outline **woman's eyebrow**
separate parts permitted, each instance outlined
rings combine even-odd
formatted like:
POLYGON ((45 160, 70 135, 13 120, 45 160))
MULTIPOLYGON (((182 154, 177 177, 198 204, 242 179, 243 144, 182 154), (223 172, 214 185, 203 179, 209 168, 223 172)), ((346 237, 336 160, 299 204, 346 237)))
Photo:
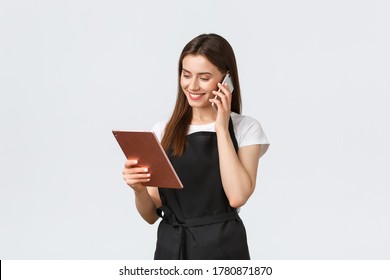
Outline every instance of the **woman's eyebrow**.
MULTIPOLYGON (((209 72, 201 72, 196 74, 201 75, 209 75, 213 76, 213 74, 209 72)), ((191 73, 191 72, 185 69, 185 68, 181 69, 186 72, 191 73)))

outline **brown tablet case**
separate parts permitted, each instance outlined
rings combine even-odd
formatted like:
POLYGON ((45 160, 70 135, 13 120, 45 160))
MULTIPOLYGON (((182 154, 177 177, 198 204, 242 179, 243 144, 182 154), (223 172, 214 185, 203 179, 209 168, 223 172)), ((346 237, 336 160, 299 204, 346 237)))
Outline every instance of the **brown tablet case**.
POLYGON ((137 166, 142 167, 147 167, 151 175, 150 180, 146 185, 164 188, 174 188, 181 189, 183 186, 163 148, 159 142, 154 132, 146 131, 134 131, 112 130, 113 133, 127 159, 138 160, 137 166))

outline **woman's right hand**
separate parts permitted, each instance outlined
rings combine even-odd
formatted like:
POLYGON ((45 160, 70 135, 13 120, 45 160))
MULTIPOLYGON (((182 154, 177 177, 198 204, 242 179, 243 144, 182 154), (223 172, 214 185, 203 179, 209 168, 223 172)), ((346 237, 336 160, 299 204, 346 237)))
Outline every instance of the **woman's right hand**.
POLYGON ((144 187, 143 183, 146 183, 150 181, 150 173, 148 173, 148 168, 144 167, 137 167, 137 160, 126 160, 124 168, 122 172, 123 176, 123 178, 130 187, 136 192, 143 191, 144 187))

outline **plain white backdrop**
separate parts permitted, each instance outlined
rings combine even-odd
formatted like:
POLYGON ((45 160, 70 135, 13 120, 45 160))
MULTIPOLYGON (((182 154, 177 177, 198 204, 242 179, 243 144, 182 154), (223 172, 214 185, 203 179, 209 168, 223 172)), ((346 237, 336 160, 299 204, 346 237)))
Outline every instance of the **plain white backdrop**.
POLYGON ((153 259, 157 225, 149 225, 140 218, 133 203, 134 195, 120 176, 125 158, 111 133, 111 129, 149 129, 156 121, 167 118, 172 111, 176 94, 178 57, 185 44, 200 33, 219 33, 231 43, 236 53, 243 96, 243 113, 259 120, 272 144, 260 163, 257 190, 240 212, 246 226, 252 259, 390 259, 390 178, 390 130, 388 109, 390 102, 390 4, 386 1, 247 1, 103 1, 81 0, 58 1, 36 0, 0 1, 0 259, 153 259))

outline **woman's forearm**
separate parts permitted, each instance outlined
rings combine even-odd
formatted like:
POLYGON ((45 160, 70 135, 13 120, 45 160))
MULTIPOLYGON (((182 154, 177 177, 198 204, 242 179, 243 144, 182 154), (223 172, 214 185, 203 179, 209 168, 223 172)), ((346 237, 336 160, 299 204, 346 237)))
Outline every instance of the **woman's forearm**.
POLYGON ((146 187, 145 186, 142 190, 138 191, 134 191, 135 195, 135 202, 137 210, 144 220, 150 224, 153 224, 158 218, 157 214, 156 213, 156 208, 157 208, 154 202, 148 192, 146 187))
POLYGON ((229 131, 217 134, 218 150, 221 176, 223 187, 230 204, 234 208, 238 208, 245 204, 253 192, 255 187, 255 182, 251 178, 247 171, 244 167, 239 158, 234 148, 229 132, 229 131))

